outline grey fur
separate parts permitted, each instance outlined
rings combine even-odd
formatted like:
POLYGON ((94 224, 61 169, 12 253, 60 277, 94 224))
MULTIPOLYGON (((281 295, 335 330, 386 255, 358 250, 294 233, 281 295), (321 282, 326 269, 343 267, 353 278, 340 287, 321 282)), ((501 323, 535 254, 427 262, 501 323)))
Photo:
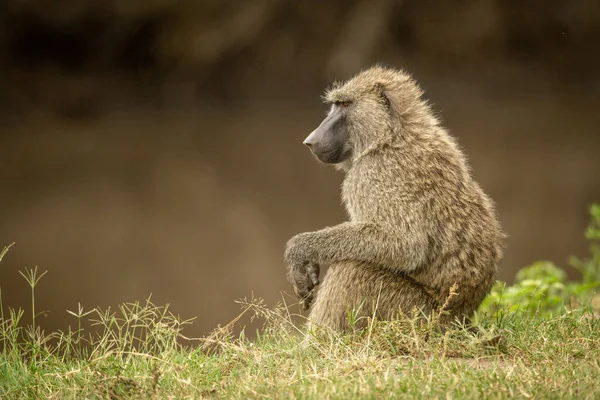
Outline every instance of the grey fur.
POLYGON ((411 77, 403 71, 374 67, 360 73, 345 83, 336 85, 326 93, 325 100, 334 105, 344 104, 350 157, 335 165, 346 173, 342 188, 342 198, 350 221, 314 232, 301 233, 288 241, 284 255, 288 279, 297 295, 303 298, 306 307, 313 303, 309 318, 313 323, 341 331, 348 327, 347 310, 362 307, 359 315, 372 315, 375 302, 379 318, 392 318, 400 312, 409 313, 416 307, 427 313, 434 311, 446 302, 452 285, 456 284, 458 293, 448 303, 446 320, 469 317, 488 293, 495 279, 505 237, 502 231, 492 202, 472 178, 465 158, 454 140, 440 124, 422 97, 422 91, 411 77), (319 283, 320 265, 330 267, 313 301, 314 290, 319 283))

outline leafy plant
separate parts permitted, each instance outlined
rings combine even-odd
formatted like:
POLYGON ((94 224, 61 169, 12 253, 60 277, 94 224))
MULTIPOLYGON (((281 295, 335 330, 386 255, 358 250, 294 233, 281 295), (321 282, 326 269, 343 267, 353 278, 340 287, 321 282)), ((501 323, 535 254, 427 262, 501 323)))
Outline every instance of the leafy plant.
POLYGON ((563 269, 548 261, 540 261, 522 269, 517 273, 515 285, 507 286, 502 282, 496 282, 489 296, 485 299, 480 308, 480 312, 489 313, 498 318, 511 314, 522 314, 548 316, 560 313, 564 307, 572 308, 574 306, 588 305, 596 310, 600 310, 600 296, 597 291, 600 286, 600 204, 595 204, 590 207, 591 221, 585 233, 586 239, 590 241, 590 257, 582 260, 572 256, 568 263, 581 273, 581 281, 567 281, 567 275, 563 269))

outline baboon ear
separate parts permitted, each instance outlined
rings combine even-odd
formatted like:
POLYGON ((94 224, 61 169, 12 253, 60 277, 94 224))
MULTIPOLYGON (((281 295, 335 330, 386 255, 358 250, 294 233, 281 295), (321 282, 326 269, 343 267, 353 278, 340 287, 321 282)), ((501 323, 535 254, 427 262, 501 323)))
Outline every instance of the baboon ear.
POLYGON ((399 113, 398 102, 391 90, 387 90, 381 83, 377 83, 376 88, 387 107, 390 113, 399 113))

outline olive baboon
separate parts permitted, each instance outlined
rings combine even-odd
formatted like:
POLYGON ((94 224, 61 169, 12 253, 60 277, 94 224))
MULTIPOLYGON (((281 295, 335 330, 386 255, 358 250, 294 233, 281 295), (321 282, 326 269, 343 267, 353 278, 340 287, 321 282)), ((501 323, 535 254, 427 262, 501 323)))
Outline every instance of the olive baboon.
POLYGON ((405 72, 381 67, 373 67, 328 90, 324 99, 332 106, 325 120, 303 141, 318 159, 345 171, 341 197, 349 215, 349 222, 315 231, 298 234, 288 241, 284 256, 287 269, 287 277, 297 295, 303 299, 305 309, 313 303, 308 320, 315 324, 343 331, 348 327, 347 314, 348 309, 360 309, 360 315, 373 315, 372 303, 377 303, 378 318, 391 319, 401 311, 408 314, 415 306, 428 313, 444 305, 453 284, 457 284, 457 294, 446 303, 445 322, 458 317, 468 319, 489 291, 495 279, 504 239, 492 202, 472 178, 466 161, 455 141, 440 124, 427 104, 417 83, 405 72), (320 266, 330 267, 313 301, 313 289, 319 285, 320 266))

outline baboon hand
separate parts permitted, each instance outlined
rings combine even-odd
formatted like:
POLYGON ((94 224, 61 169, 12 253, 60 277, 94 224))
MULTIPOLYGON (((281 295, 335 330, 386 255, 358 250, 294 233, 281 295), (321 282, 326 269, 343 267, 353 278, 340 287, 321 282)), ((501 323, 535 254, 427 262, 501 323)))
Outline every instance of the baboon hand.
POLYGON ((285 254, 285 259, 287 271, 287 278, 292 287, 295 294, 300 298, 305 310, 309 308, 313 299, 315 286, 319 284, 320 267, 318 263, 312 262, 301 256, 303 253, 301 247, 300 248, 292 238, 288 244, 285 254))
POLYGON ((309 262, 309 263, 302 265, 298 265, 290 270, 288 274, 288 279, 292 285, 295 294, 300 298, 304 310, 307 310, 310 306, 314 297, 314 287, 319 284, 319 272, 320 268, 318 264, 309 262))

